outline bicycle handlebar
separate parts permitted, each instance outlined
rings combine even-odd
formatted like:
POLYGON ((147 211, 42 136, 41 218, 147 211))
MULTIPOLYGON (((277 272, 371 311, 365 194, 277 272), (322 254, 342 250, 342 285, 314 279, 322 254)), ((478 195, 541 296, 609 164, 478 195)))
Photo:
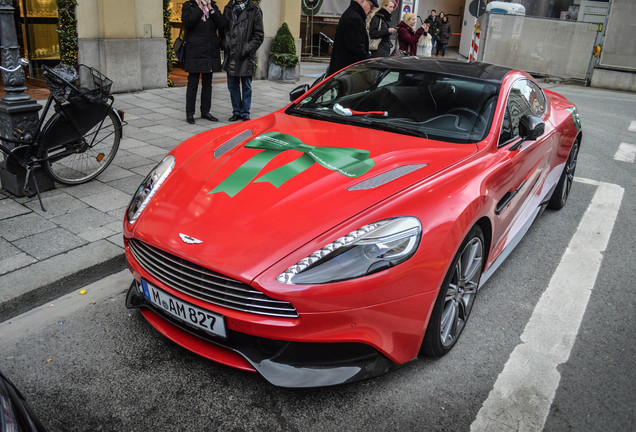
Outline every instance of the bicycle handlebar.
POLYGON ((15 68, 9 69, 4 67, 0 65, 0 70, 10 73, 17 72, 20 68, 25 67, 29 64, 29 61, 25 58, 23 57, 19 59, 19 63, 15 68))

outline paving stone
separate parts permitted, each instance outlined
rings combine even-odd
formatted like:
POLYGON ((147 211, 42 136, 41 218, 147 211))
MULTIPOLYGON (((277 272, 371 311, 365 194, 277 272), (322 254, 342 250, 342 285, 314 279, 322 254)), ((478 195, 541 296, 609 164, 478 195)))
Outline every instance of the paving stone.
POLYGON ((184 139, 177 139, 168 137, 164 137, 159 139, 153 140, 149 140, 148 143, 155 146, 159 147, 165 150, 171 150, 182 142, 183 142, 184 139))
POLYGON ((143 146, 147 145, 147 143, 143 141, 133 138, 123 138, 120 143, 119 150, 117 154, 118 155, 119 155, 119 151, 124 150, 128 150, 132 148, 142 147, 143 146))
POLYGON ((122 234, 117 234, 108 238, 108 242, 109 241, 115 245, 120 247, 123 249, 124 247, 123 238, 122 234))
POLYGON ((108 193, 114 190, 114 188, 96 179, 90 182, 72 187, 67 190, 68 194, 80 199, 92 195, 96 195, 98 196, 102 194, 108 193))
POLYGON ((114 217, 120 221, 120 230, 121 228, 121 224, 125 215, 127 209, 128 203, 127 204, 127 205, 123 207, 109 211, 108 213, 109 215, 114 217))
POLYGON ((144 157, 153 159, 155 156, 159 155, 161 160, 166 153, 166 150, 160 147, 151 145, 148 145, 128 150, 134 154, 144 157))
POLYGON ((41 215, 34 213, 20 215, 9 219, 0 220, 0 235, 6 240, 12 242, 16 240, 31 236, 52 229, 57 226, 41 215))
POLYGON ((156 165, 157 164, 153 161, 148 161, 150 162, 149 164, 137 167, 130 169, 134 172, 141 175, 145 178, 148 174, 156 165))
POLYGON ((36 258, 30 256, 8 242, 0 239, 0 275, 13 271, 19 268, 24 267, 36 261, 36 258))
POLYGON ((44 232, 15 241, 13 244, 38 260, 42 260, 58 254, 64 253, 83 245, 87 243, 87 241, 62 228, 55 228, 44 232))
POLYGON ((105 226, 114 222, 115 218, 94 208, 86 206, 86 208, 52 219, 51 222, 73 233, 77 234, 96 228, 105 226))
MULTIPOLYGON (((105 227, 101 227, 97 228, 94 228, 87 231, 82 232, 77 235, 89 242, 93 242, 98 240, 107 238, 111 237, 117 233, 105 227)), ((123 248, 123 242, 122 245, 123 248)))
POLYGON ((144 179, 146 175, 134 174, 133 175, 122 179, 114 180, 108 184, 125 193, 129 194, 130 198, 134 194, 141 183, 144 179))
POLYGON ((43 196, 42 203, 46 211, 43 211, 38 199, 25 204, 28 207, 34 212, 48 219, 74 211, 86 207, 86 204, 75 197, 66 193, 61 193, 51 196, 43 196))
POLYGON ((120 151, 117 155, 113 162, 117 166, 134 171, 134 169, 140 166, 144 166, 153 162, 153 161, 138 155, 131 153, 127 151, 120 151))
POLYGON ((29 213, 32 211, 28 208, 10 199, 4 199, 0 201, 0 220, 13 217, 19 215, 29 213))
POLYGON ((36 258, 32 257, 24 252, 19 252, 15 255, 11 256, 4 259, 0 260, 0 275, 3 275, 27 266, 37 261, 36 258))
POLYGON ((81 198, 84 202, 97 209, 104 212, 107 212, 111 210, 127 206, 131 198, 130 195, 113 188, 111 191, 96 195, 92 195, 81 198))
POLYGON ((106 171, 99 176, 99 180, 105 183, 109 183, 114 180, 123 178, 135 175, 133 172, 116 165, 110 165, 106 171))

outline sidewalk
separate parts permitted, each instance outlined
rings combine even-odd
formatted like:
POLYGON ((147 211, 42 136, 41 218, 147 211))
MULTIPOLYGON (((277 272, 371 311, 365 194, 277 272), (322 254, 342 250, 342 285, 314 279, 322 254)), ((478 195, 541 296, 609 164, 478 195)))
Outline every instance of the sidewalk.
MULTIPOLYGON (((72 186, 56 185, 55 189, 41 193, 46 212, 42 211, 37 198, 18 198, 0 188, 0 322, 126 267, 123 251, 122 227, 125 210, 133 193, 147 174, 166 153, 184 140, 198 133, 228 124, 227 120, 232 114, 228 90, 225 83, 214 82, 213 87, 213 105, 212 114, 221 120, 217 123, 195 117, 196 122, 193 126, 185 122, 185 87, 167 88, 115 95, 115 107, 123 110, 127 121, 116 157, 107 170, 96 179, 82 185, 72 186)), ((318 63, 302 63, 300 82, 253 81, 252 117, 256 118, 288 105, 290 90, 303 83, 312 83, 328 66, 318 63)))

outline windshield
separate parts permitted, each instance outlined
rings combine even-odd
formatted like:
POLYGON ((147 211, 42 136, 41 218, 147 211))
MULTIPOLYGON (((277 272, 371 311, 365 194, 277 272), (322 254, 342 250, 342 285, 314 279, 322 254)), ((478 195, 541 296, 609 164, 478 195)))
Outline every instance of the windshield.
POLYGON ((327 81, 318 89, 287 110, 289 114, 335 122, 344 123, 456 143, 473 143, 484 139, 490 127, 499 88, 493 83, 464 77, 412 70, 367 66, 363 64, 348 68, 327 81))

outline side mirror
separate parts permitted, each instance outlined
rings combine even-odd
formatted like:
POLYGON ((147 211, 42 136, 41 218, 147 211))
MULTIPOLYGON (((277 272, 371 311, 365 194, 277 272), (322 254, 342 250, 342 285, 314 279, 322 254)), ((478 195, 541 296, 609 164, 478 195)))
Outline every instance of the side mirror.
POLYGON ((310 88, 308 84, 303 84, 293 89, 289 94, 290 98, 290 102, 293 102, 309 90, 310 88))
POLYGON ((545 128, 545 124, 539 117, 530 115, 524 115, 520 118, 519 127, 519 132, 522 140, 535 140, 539 137, 544 134, 545 128))

